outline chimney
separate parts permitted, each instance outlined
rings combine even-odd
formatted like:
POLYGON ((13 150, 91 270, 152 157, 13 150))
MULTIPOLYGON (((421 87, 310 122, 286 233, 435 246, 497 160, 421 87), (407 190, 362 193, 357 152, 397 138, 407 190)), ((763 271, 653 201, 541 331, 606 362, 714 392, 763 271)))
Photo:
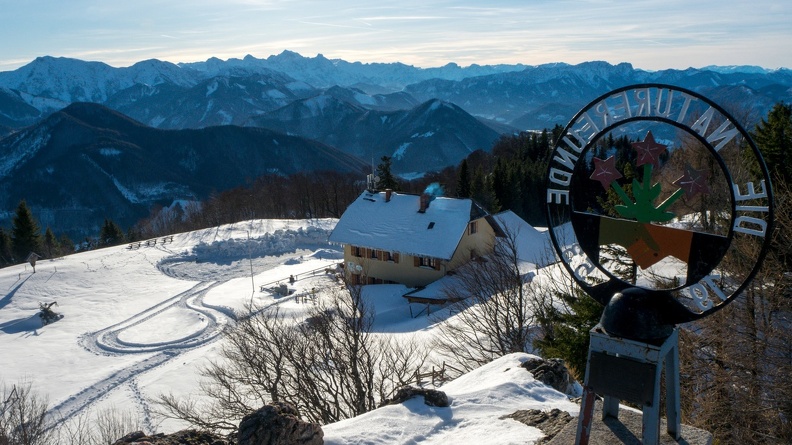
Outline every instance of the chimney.
POLYGON ((420 195, 420 206, 418 212, 420 213, 424 213, 427 209, 429 206, 430 201, 430 197, 428 194, 424 193, 420 195))
POLYGON ((393 190, 389 188, 387 189, 385 189, 385 201, 386 203, 390 201, 392 194, 393 190))

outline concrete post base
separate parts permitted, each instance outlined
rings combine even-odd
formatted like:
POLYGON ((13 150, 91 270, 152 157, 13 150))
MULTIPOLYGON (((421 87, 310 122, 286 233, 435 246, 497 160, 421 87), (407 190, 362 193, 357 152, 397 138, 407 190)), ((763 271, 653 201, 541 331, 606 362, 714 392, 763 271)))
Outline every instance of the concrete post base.
MULTIPOLYGON (((597 401, 595 405, 595 413, 593 417, 589 445, 641 445, 643 413, 622 406, 619 411, 619 418, 607 417, 602 421, 602 401, 597 401)), ((712 445, 712 434, 704 430, 686 425, 681 425, 681 436, 679 440, 675 440, 671 435, 667 434, 666 421, 664 417, 661 421, 660 431, 665 432, 660 437, 660 445, 712 445)), ((577 421, 573 420, 559 433, 545 445, 575 445, 577 426, 577 421)))

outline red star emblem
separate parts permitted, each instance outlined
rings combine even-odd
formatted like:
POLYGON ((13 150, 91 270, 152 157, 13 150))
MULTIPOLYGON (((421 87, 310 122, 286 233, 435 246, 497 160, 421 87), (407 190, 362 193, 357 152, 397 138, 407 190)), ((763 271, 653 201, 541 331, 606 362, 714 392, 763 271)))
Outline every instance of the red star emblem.
POLYGON ((632 148, 636 150, 637 153, 636 166, 640 166, 646 164, 651 164, 656 167, 659 167, 659 159, 661 155, 667 151, 667 146, 656 142, 652 133, 648 131, 643 141, 631 143, 632 148))
POLYGON ((688 198, 692 197, 699 193, 707 193, 710 191, 707 184, 708 174, 707 170, 699 170, 693 169, 690 165, 686 165, 684 175, 672 183, 678 186, 685 192, 685 196, 688 198))
POLYGON ((604 160, 594 157, 593 160, 595 168, 594 171, 590 177, 593 180, 599 181, 606 190, 609 188, 611 183, 616 180, 624 176, 616 169, 614 156, 611 156, 604 160))

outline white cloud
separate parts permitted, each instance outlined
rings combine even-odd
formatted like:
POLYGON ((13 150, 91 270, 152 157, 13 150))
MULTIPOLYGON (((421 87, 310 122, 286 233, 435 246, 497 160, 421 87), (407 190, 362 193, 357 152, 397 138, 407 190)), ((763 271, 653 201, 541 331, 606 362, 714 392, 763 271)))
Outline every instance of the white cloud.
POLYGON ((134 2, 103 2, 99 0, 80 0, 73 2, 30 1, 5 3, 0 21, 0 40, 9 42, 0 58, 0 69, 12 69, 42 55, 78 57, 89 53, 110 64, 128 65, 142 59, 157 58, 173 61, 204 60, 209 57, 241 57, 248 53, 262 58, 289 48, 309 56, 317 53, 366 62, 402 62, 423 66, 439 66, 453 61, 461 64, 575 62, 590 60, 625 61, 646 69, 681 68, 714 64, 751 64, 769 67, 792 66, 792 53, 781 43, 792 41, 792 3, 763 0, 704 0, 692 3, 685 0, 654 1, 576 0, 516 2, 508 0, 494 0, 482 6, 481 2, 440 0, 385 1, 373 4, 349 0, 335 2, 298 0, 233 0, 229 2, 142 0, 134 2))

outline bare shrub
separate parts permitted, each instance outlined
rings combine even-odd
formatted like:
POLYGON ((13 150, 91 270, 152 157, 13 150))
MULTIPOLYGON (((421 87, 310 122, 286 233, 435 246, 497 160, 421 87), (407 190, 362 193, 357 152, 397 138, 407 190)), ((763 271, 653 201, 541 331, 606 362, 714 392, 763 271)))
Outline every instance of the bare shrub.
POLYGON ((53 432, 47 429, 47 399, 39 395, 33 388, 29 381, 8 386, 4 383, 0 384, 0 445, 35 445, 39 444, 48 445, 53 443, 53 432))
MULTIPOLYGON (((776 185, 776 229, 773 234, 770 250, 760 270, 748 288, 728 306, 712 315, 689 325, 680 332, 681 392, 684 421, 711 431, 720 444, 742 444, 792 443, 792 391, 788 383, 792 370, 792 283, 789 258, 792 247, 792 188, 781 180, 776 185)), ((754 267, 739 261, 724 266, 730 268, 754 267)), ((746 252, 744 258, 754 258, 753 252, 746 252)))
POLYGON ((424 363, 427 353, 414 342, 397 342, 372 334, 373 312, 363 299, 361 286, 348 286, 342 291, 334 288, 310 309, 307 318, 297 318, 285 315, 276 308, 259 311, 251 307, 252 316, 241 321, 227 334, 219 358, 201 371, 206 379, 200 387, 212 402, 202 403, 188 399, 180 399, 172 394, 159 396, 159 413, 167 418, 179 419, 199 427, 211 430, 235 430, 238 422, 244 415, 272 401, 283 401, 294 405, 305 419, 321 423, 329 423, 356 416, 373 409, 397 387, 405 383, 417 368, 424 363))
POLYGON ((527 264, 518 257, 518 233, 505 229, 506 236, 497 240, 491 254, 471 262, 457 270, 455 284, 444 289, 445 297, 454 302, 452 309, 456 315, 441 325, 435 347, 439 352, 452 359, 463 369, 472 370, 501 356, 516 352, 531 352, 537 323, 543 313, 547 311, 552 303, 552 293, 530 283, 534 271, 526 270, 527 264))
POLYGON ((82 413, 67 421, 62 422, 56 429, 57 439, 57 444, 82 445, 111 445, 130 432, 142 430, 139 416, 134 411, 118 409, 114 406, 96 412, 92 414, 82 413))

